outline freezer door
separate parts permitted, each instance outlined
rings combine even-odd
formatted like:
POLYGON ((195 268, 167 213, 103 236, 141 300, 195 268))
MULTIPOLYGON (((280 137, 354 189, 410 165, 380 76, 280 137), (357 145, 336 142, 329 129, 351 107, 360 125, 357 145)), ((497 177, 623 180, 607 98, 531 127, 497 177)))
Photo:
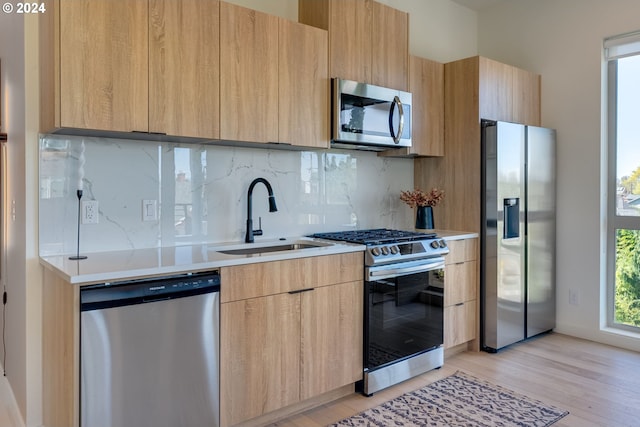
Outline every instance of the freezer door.
POLYGON ((483 320, 482 347, 491 350, 495 350, 524 339, 525 321, 524 265, 525 257, 524 245, 525 227, 524 169, 525 151, 525 127, 521 125, 496 121, 495 126, 485 126, 483 136, 484 180, 483 251, 482 304, 483 320))
POLYGON ((555 328, 555 205, 556 201, 555 190, 555 130, 528 126, 527 131, 527 204, 528 208, 527 253, 528 275, 527 288, 527 338, 555 328))

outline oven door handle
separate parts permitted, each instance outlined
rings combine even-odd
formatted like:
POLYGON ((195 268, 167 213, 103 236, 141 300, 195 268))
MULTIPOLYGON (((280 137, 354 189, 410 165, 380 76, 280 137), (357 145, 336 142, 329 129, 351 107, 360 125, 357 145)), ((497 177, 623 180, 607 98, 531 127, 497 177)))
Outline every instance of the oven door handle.
POLYGON ((397 264, 390 266, 384 266, 369 268, 367 271, 367 279, 370 281, 384 279, 430 271, 444 268, 445 264, 444 259, 437 259, 439 260, 422 263, 408 267, 402 267, 397 264))

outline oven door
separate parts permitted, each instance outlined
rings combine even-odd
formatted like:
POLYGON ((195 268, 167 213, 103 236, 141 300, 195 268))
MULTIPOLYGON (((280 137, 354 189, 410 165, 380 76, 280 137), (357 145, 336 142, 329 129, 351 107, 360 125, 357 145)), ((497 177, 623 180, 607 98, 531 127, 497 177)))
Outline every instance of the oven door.
POLYGON ((444 257, 379 266, 370 267, 365 270, 365 323, 364 362, 365 372, 377 369, 406 358, 442 346, 443 339, 444 257))

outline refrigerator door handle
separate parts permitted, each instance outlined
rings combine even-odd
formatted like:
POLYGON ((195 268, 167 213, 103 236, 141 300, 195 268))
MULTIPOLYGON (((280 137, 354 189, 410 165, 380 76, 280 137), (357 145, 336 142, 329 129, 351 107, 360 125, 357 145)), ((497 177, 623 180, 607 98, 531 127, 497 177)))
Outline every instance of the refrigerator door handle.
POLYGON ((503 201, 503 210, 504 214, 503 227, 503 239, 520 238, 520 226, 519 222, 520 210, 520 198, 505 198, 503 201))

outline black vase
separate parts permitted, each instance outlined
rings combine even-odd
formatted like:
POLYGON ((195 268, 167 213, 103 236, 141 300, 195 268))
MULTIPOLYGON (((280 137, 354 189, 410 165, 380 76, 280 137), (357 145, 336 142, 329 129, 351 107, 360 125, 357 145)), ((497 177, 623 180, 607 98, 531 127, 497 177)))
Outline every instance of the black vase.
POLYGON ((431 206, 418 206, 417 209, 416 219, 416 223, 415 228, 418 229, 434 229, 435 227, 434 225, 433 210, 431 206))

